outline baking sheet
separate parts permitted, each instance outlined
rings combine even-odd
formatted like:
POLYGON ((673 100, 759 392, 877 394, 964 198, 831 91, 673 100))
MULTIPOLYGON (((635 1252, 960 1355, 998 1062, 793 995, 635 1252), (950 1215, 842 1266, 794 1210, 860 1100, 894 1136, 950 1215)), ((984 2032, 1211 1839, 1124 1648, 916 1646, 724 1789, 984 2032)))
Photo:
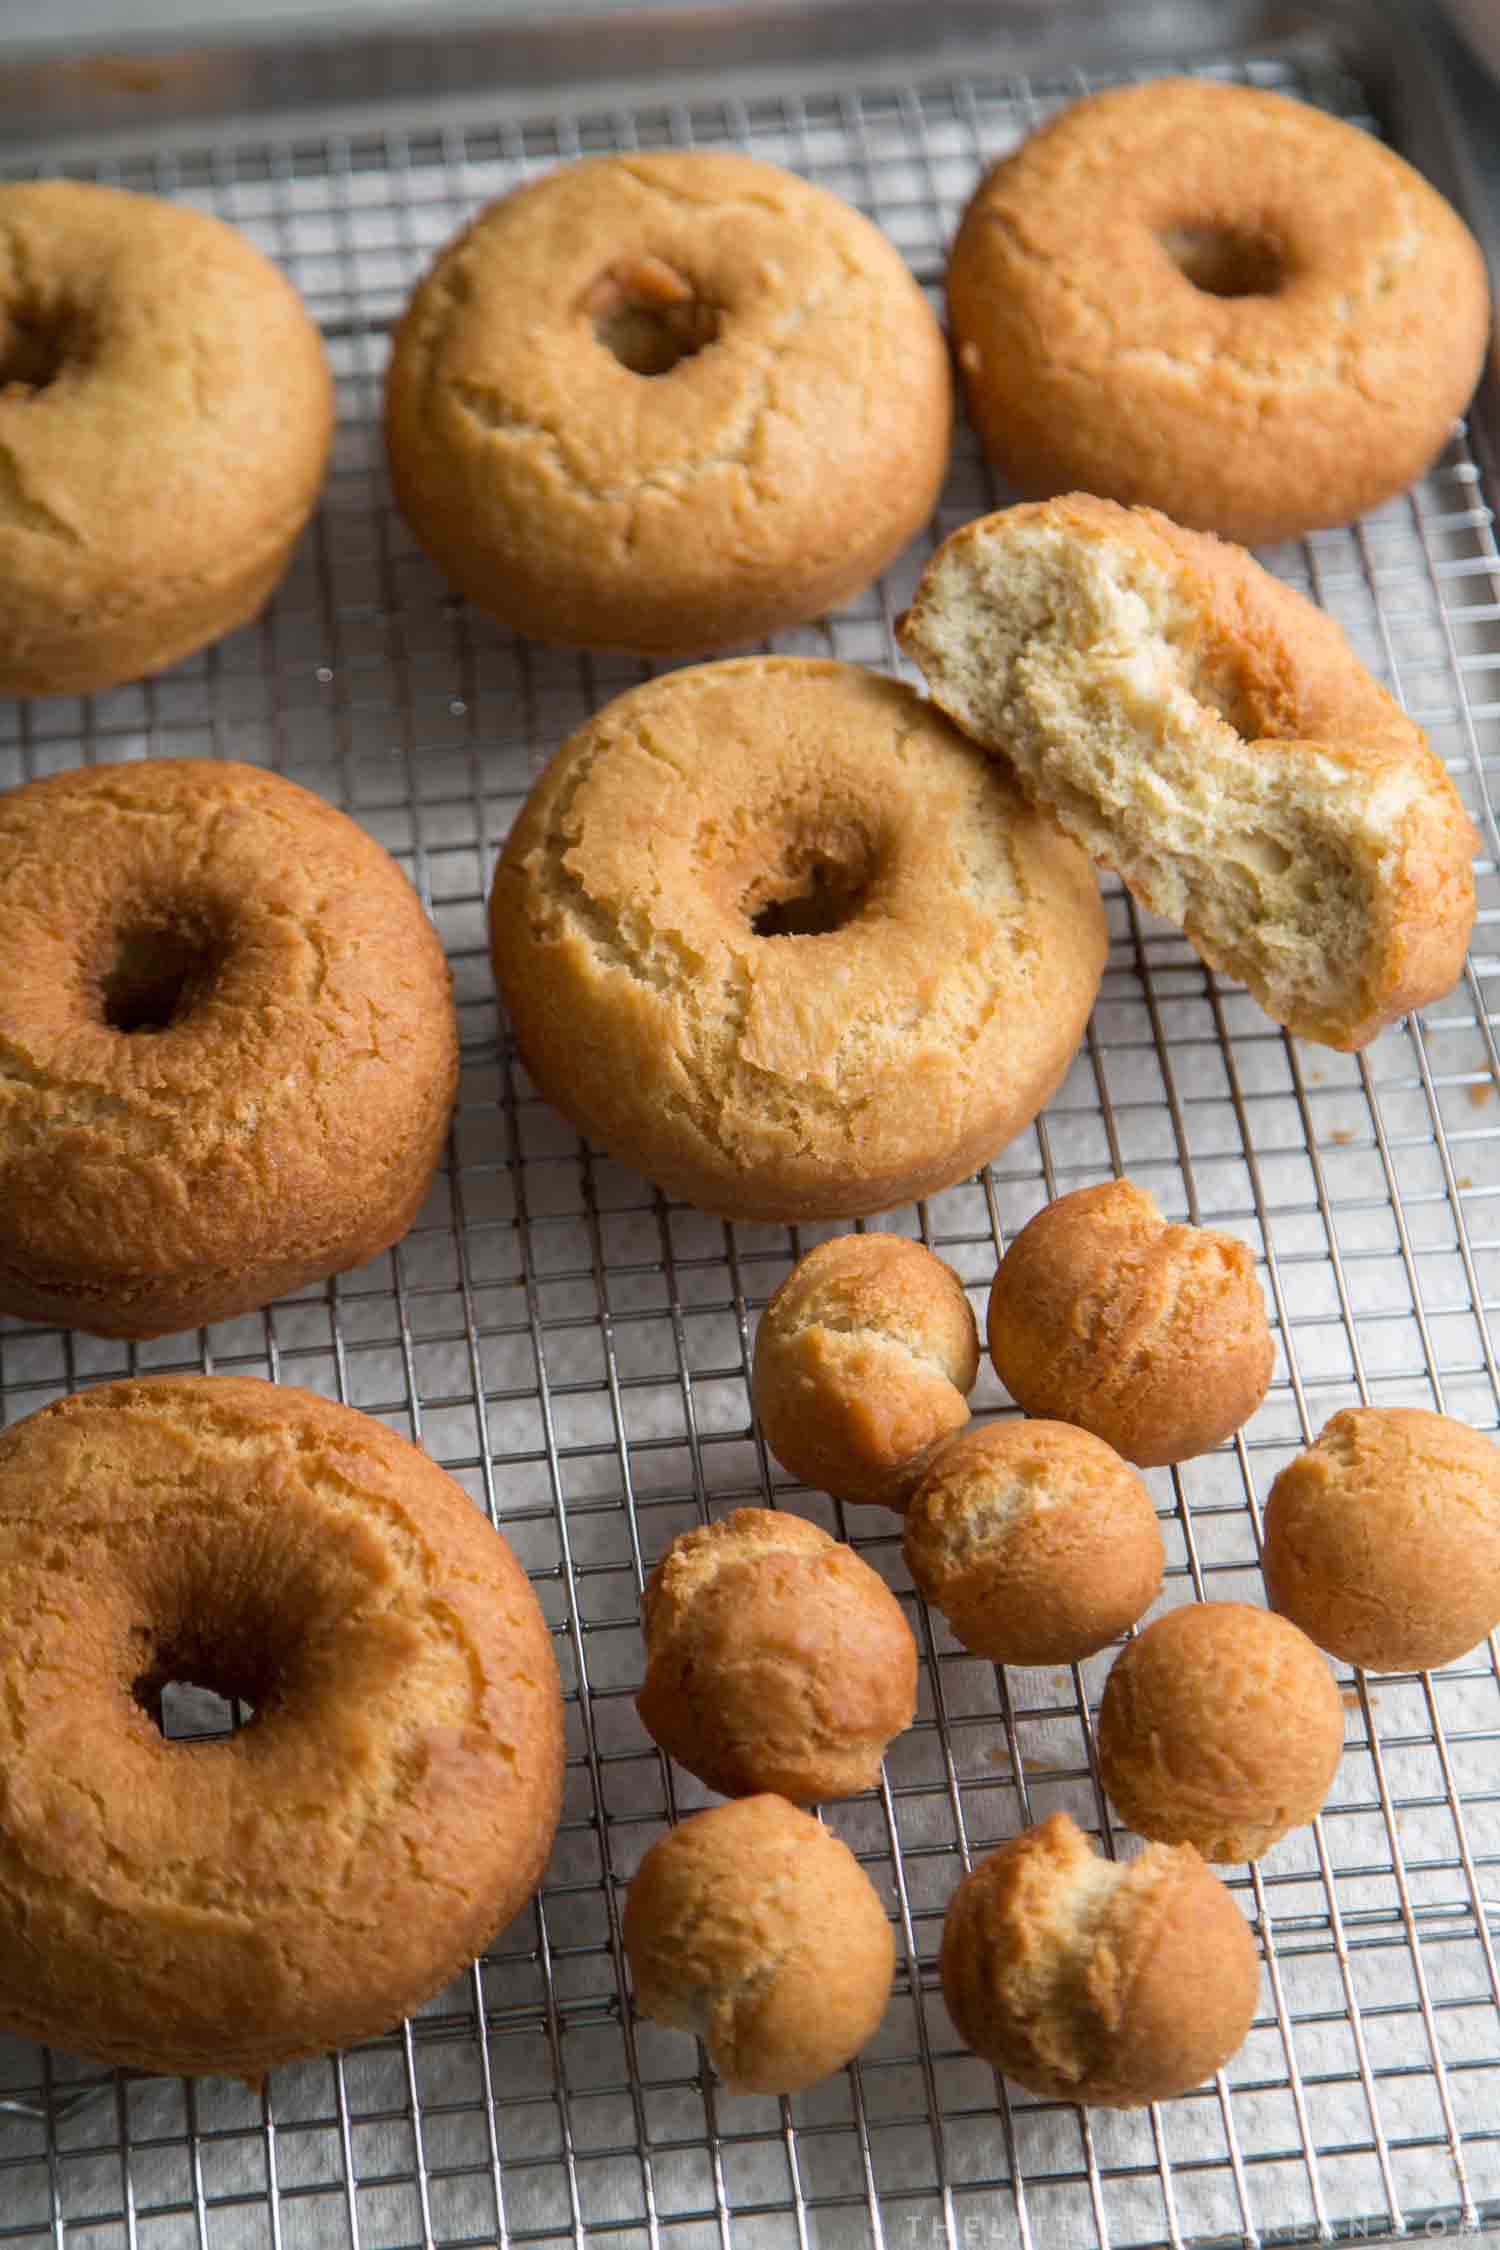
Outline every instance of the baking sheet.
MULTIPOLYGON (((979 169, 1085 82, 932 70, 903 88, 827 76, 798 93, 612 108, 596 95, 531 119, 223 136, 156 155, 117 149, 98 175, 177 196, 241 224, 288 269, 324 326, 340 381, 340 432, 325 504, 265 619, 171 675, 100 699, 0 709, 0 787, 84 761, 205 753, 267 762, 349 810, 413 872, 450 950, 466 1061, 448 1164, 398 1253, 250 1318, 139 1348, 0 1322, 0 1415, 12 1421, 72 1387, 139 1368, 246 1372, 323 1389, 417 1437, 503 1525, 539 1588, 569 1689, 568 1808, 540 1900, 411 2025, 348 2056, 277 2072, 265 2090, 144 2079, 0 2040, 0 2243, 227 2250, 610 2241, 743 2250, 965 2250, 1460 2230, 1500 2215, 1499 1680, 1492 1646, 1435 1677, 1346 1683, 1348 1750, 1326 1815, 1230 1880, 1267 1953, 1257 2028, 1220 2082, 1154 2113, 1084 2113, 1008 2090, 956 2043, 933 1973, 943 1907, 971 1857, 1058 1807, 1117 1840, 1093 1778, 1092 1714, 1107 1666, 1003 1674, 965 1655, 909 1593, 894 1519, 794 1489, 757 1441, 745 1382, 758 1311, 817 1230, 726 1226, 666 1200, 579 1140, 532 1092, 503 1039, 483 942, 483 900, 495 851, 530 781, 573 726, 647 667, 523 645, 452 598, 389 507, 376 410, 388 325, 427 258, 484 199, 579 152, 642 145, 734 146, 792 166, 857 202, 888 231, 937 299, 943 249, 979 169), (826 1809, 897 1917, 900 1970, 886 2024, 857 2066, 789 2102, 723 2096, 692 2041, 631 2017, 618 1935, 624 1882, 665 1821, 709 1800, 656 1754, 634 1715, 641 1574, 682 1527, 769 1495, 846 1535, 903 1595, 924 1655, 919 1724, 892 1749, 880 1792, 826 1809)), ((1474 956, 1459 990, 1355 1059, 1296 1044, 1110 886, 1111 961, 1079 1060, 1050 1109, 974 1183, 878 1222, 926 1239, 983 1298, 1001 1245, 1051 1195, 1128 1170, 1176 1216, 1228 1225, 1255 1245, 1278 1329, 1278 1365, 1268 1402, 1232 1447, 1149 1479, 1170 1551, 1164 1600, 1259 1597, 1257 1511, 1276 1471, 1336 1408, 1361 1401, 1437 1406, 1493 1430, 1500 1400, 1488 1315, 1497 1287, 1496 832, 1486 784, 1500 754, 1500 565, 1482 473, 1460 435, 1419 489, 1361 524, 1265 557, 1333 612, 1446 757, 1485 837, 1474 956)), ((774 645, 904 671, 890 632, 934 539, 1000 498, 964 430, 932 534, 847 612, 774 645)), ((1304 53, 1220 65, 1368 123, 1366 90, 1330 59, 1304 53)), ((184 1696, 170 1723, 212 1729, 230 1715, 184 1696)), ((1005 1404, 987 1370, 975 1405, 1005 1404)))

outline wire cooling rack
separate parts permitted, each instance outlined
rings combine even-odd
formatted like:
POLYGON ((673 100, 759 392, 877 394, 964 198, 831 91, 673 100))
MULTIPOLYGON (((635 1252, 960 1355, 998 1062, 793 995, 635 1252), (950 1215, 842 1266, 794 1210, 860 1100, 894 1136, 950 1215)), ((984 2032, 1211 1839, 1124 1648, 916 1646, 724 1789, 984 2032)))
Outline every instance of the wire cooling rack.
MULTIPOLYGON (((1500 2216, 1500 1682, 1491 1646, 1437 1676, 1347 1680, 1348 1750, 1327 1812, 1233 1882, 1266 1961, 1256 2028, 1220 2082, 1157 2111, 1121 2116, 1024 2098, 958 2047, 933 1972, 944 1904, 972 1856, 1059 1806, 1111 1837, 1095 1774, 1092 1716, 1106 1666, 1004 1674, 962 1653, 909 1591, 893 1519, 789 1488, 757 1440, 746 1377, 757 1312, 816 1230, 726 1226, 668 1201, 580 1141, 530 1089, 502 1037, 482 935, 493 853, 534 775, 575 724, 643 668, 520 645, 451 598, 389 507, 376 407, 388 325, 425 260, 481 202, 533 171, 593 149, 666 143, 738 146, 802 170, 865 207, 936 293, 945 243, 980 167, 1084 83, 932 76, 909 86, 390 132, 297 133, 117 160, 101 175, 210 208, 244 227, 286 266, 324 325, 341 384, 338 448, 324 505, 289 578, 260 624, 157 683, 0 713, 0 785, 87 761, 209 753, 273 764, 349 810, 413 872, 450 950, 466 1066, 448 1163, 398 1253, 250 1318, 139 1348, 0 1323, 0 1407, 9 1421, 68 1389, 132 1369, 236 1370, 314 1386, 416 1436, 505 1527, 546 1605, 569 1692, 567 1810, 541 1898, 409 2026, 344 2057, 278 2071, 264 2089, 145 2079, 0 2041, 0 2241, 36 2250, 266 2250, 610 2242, 694 2250, 977 2250, 1459 2232, 1500 2216), (924 1657, 919 1722, 892 1750, 879 1792, 826 1809, 893 1911, 901 1967, 885 2025, 858 2065, 791 2101, 725 2097, 690 2040, 631 2017, 618 1933, 623 1884, 665 1822, 703 1799, 655 1753, 634 1715, 641 1575, 679 1529, 769 1494, 846 1534, 902 1594, 924 1657)), ((1500 751, 1500 562, 1481 476, 1462 438, 1416 492, 1362 523, 1267 558, 1336 614, 1444 754, 1483 830, 1482 909, 1471 968, 1452 996, 1355 1058, 1297 1045, 1113 890, 1111 961, 1078 1063, 1050 1109, 975 1182, 880 1222, 922 1235, 982 1297, 1005 1239, 1052 1194, 1126 1170, 1178 1215, 1229 1225, 1256 1246, 1279 1340, 1271 1396, 1233 1446, 1151 1479, 1171 1557, 1165 1599, 1259 1597, 1258 1511, 1275 1470, 1339 1407, 1362 1400, 1436 1406, 1492 1430, 1500 1403, 1488 1315, 1500 1283, 1495 826, 1485 784, 1500 751)), ((891 631, 930 541, 848 612, 777 644, 900 669, 891 631)), ((1368 123, 1362 91, 1328 61, 1225 65, 1368 123)), ((993 503, 975 445, 962 433, 934 535, 993 503)), ((167 1713, 179 1732, 226 1723, 190 1693, 167 1713)))

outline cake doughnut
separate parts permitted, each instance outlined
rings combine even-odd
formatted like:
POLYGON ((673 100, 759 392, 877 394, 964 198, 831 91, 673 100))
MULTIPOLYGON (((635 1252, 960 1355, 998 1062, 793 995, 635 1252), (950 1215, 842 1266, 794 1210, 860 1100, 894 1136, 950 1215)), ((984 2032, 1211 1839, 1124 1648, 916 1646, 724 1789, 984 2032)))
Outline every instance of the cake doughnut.
POLYGON ((930 561, 898 633, 940 706, 970 735, 996 753, 1097 861, 1116 870, 1141 904, 1179 925, 1207 963, 1243 980, 1266 1013, 1299 1035, 1343 1050, 1360 1048, 1401 1015, 1447 993, 1460 973, 1475 911, 1474 830, 1452 781, 1420 729, 1360 664, 1336 622, 1241 550, 1146 510, 1078 494, 981 517, 952 534, 930 561))
POLYGON ((62 1400, 0 1434, 0 1607, 6 1619, 0 1721, 0 2021, 22 2034, 144 2071, 258 2078, 276 2065, 379 2033, 441 1989, 520 1908, 538 1883, 561 1809, 562 1697, 548 1630, 520 1564, 461 1488, 414 1446, 371 1419, 305 1391, 242 1378, 161 1377, 115 1382, 62 1400), (149 1713, 163 1685, 183 1679, 254 1704, 254 1717, 228 1740, 167 1740, 149 1713))
POLYGON ((775 1795, 761 1794, 712 1808, 680 1823, 649 1850, 629 1886, 621 1931, 640 2012, 700 2037, 730 2093, 794 2093, 841 2068, 870 2040, 885 2014, 895 1967, 895 1936, 873 1885, 848 1846, 811 1816, 775 1795))
POLYGON ((1190 1846, 1151 1845, 1125 1865, 1102 1858, 1068 1814, 1058 1813, 999 1846, 965 1877, 946 1911, 940 1959, 943 1994, 959 2035, 975 2052, 1032 2093, 1099 2106, 1129 2109, 1184 2094, 1223 2066, 1250 2032, 1259 1995, 1259 1965, 1254 1939, 1231 1894, 1190 1846))
POLYGON ((840 1499, 902 1509, 934 1452, 969 1421, 968 1397, 978 1374, 979 1351, 976 1321, 958 1274, 918 1242, 885 1232, 836 1236, 809 1251, 778 1286, 756 1330, 751 1394, 767 1445, 778 1461, 803 1483, 840 1499))
POLYGON ((1025 1414, 1077 1425, 1138 1466, 1159 1466, 1189 1460, 1221 1443, 1247 1422, 1266 1394, 1274 1364, 1274 1346, 1252 1252, 1244 1241, 1217 1229, 1168 1223, 1151 1195, 1126 1179, 1072 1191, 1046 1205, 1023 1226, 1003 1256, 991 1286, 986 1335, 995 1371, 1025 1414))
POLYGON ((0 796, 0 1310, 109 1335, 147 1337, 229 1318, 387 1249, 414 1221, 441 1152, 458 1078, 457 1030, 446 960, 416 893, 389 855, 341 812, 277 774, 218 760, 150 761, 63 772, 0 796))
POLYGON ((518 631, 550 641, 684 655, 751 640, 834 609, 875 577, 929 518, 946 468, 953 411, 947 345, 920 288, 889 240, 843 200, 773 165, 738 154, 664 151, 586 159, 521 187, 487 210, 441 254, 415 294, 396 335, 386 391, 386 439, 397 500, 420 544, 472 601, 518 631))
POLYGON ((636 1704, 643 1724, 660 1747, 709 1787, 731 1797, 767 1791, 804 1805, 876 1787, 887 1745, 912 1724, 916 1707, 918 1651, 900 1604, 880 1576, 852 1550, 811 1522, 779 1510, 744 1508, 678 1536, 647 1579, 642 1603, 648 1667, 636 1704))
POLYGON ((1405 489, 1436 457, 1479 379, 1489 324, 1489 288, 1480 248, 1455 212, 1410 165, 1364 132, 1277 92, 1197 79, 1167 78, 1097 94, 1068 107, 993 169, 972 198, 951 251, 947 281, 951 322, 973 418, 988 454, 1019 491, 1044 496, 1075 488, 1160 508, 1182 524, 1256 544, 1344 523, 1405 489))
POLYGON ((238 230, 210 216, 148 195, 57 179, 0 185, 0 694, 84 695, 168 666, 254 617, 282 576, 321 486, 333 432, 333 384, 319 335, 291 284, 238 230))
POLYGON ((721 1217, 781 1221, 871 1214, 962 1180, 1028 1124, 1065 1075, 1097 988, 1107 944, 1103 909, 1089 865, 989 762, 905 685, 852 666, 793 658, 748 658, 669 673, 617 698, 566 743, 534 786, 499 859, 490 904, 493 962, 524 1064, 539 1090, 596 1142, 673 1193, 721 1217))

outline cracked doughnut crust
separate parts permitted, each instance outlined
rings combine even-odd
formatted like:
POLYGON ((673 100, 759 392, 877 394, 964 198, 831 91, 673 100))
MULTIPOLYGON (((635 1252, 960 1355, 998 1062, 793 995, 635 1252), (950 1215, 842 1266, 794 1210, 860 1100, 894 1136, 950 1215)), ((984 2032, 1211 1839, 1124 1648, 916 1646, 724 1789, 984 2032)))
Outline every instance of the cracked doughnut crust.
POLYGON ((842 200, 773 165, 733 154, 658 152, 577 162, 517 191, 489 209, 438 257, 399 327, 387 385, 386 434, 397 498, 416 536, 456 586, 516 630, 548 641, 683 654, 749 641, 837 606, 878 574, 929 517, 946 467, 953 409, 946 343, 919 287, 888 239, 842 200), (598 305, 611 294, 665 318, 695 316, 715 331, 662 371, 645 374, 618 358, 597 328, 598 305))
POLYGON ((44 181, 0 186, 0 693, 81 695, 163 669, 255 616, 281 577, 321 486, 333 431, 333 386, 320 338, 292 285, 241 233, 215 218, 148 196, 79 182, 44 181))
POLYGON ((987 452, 1021 492, 1044 496, 1073 489, 1158 507, 1182 524, 1256 544, 1347 521, 1405 488, 1437 455, 1478 380, 1489 323, 1489 290, 1480 249, 1454 211, 1413 168, 1362 131, 1276 92, 1191 79, 1165 79, 1095 95, 1068 107, 987 175, 966 211, 949 260, 947 300, 970 407, 987 452), (1183 268, 1213 247, 1245 269, 1219 277, 1242 294, 1196 286, 1183 268))
POLYGON ((1088 863, 988 760, 904 685, 851 666, 788 658, 748 658, 670 674, 614 700, 563 747, 534 788, 501 855, 490 903, 494 966, 524 1061, 538 1088, 593 1139, 676 1195, 724 1217, 775 1220, 869 1214, 962 1180, 1029 1123, 1068 1069, 1096 990, 1107 947, 1103 910, 1088 863), (756 918, 817 891, 820 882, 844 899, 842 925, 814 934, 758 935, 756 918))
POLYGON ((382 1424, 304 1391, 240 1378, 166 1377, 112 1383, 60 1401, 0 1435, 0 1603, 8 1625, 0 1702, 0 2020, 22 2034, 142 2070, 258 2077, 277 2064, 378 2033, 439 1990, 521 1906, 539 1880, 559 1814, 562 1773, 562 1699, 549 1635, 531 1587, 509 1548, 450 1477, 382 1424), (254 1702, 255 1719, 227 1740, 167 1741, 137 1699, 182 1676, 254 1702))
POLYGON ((414 890, 389 855, 342 813, 280 776, 228 762, 182 760, 87 768, 30 783, 0 798, 0 1310, 107 1334, 148 1337, 230 1317, 385 1250, 413 1223, 439 1159, 457 1082, 457 1032, 446 960, 414 890), (110 1021, 110 994, 121 968, 161 950, 186 974, 165 1027, 121 1029, 110 1021))

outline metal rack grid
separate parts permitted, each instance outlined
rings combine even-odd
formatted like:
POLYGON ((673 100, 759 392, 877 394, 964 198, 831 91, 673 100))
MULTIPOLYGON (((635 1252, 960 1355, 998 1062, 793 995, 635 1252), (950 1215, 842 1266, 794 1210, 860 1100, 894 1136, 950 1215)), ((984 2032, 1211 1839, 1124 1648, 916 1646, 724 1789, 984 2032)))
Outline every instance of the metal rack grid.
MULTIPOLYGON (((1061 1806, 1113 1840, 1095 1773, 1091 1722, 1108 1657, 1069 1671, 1000 1673, 964 1654, 909 1590, 893 1519, 790 1488, 757 1439, 745 1383, 756 1312, 817 1230, 726 1226, 675 1204, 586 1146, 532 1093, 501 1036, 482 935, 492 855, 531 779, 572 726, 644 667, 520 645, 449 597, 388 505, 376 400, 388 323, 427 257, 479 203, 531 171, 594 149, 662 143, 738 146, 796 167, 862 205, 936 291, 944 246, 979 168, 1084 83, 931 78, 912 86, 327 136, 305 132, 116 162, 99 175, 201 204, 242 225, 285 265, 325 327, 340 382, 340 434, 325 503, 289 579, 261 623, 155 684, 0 713, 0 786, 86 760, 211 753, 270 763, 347 808, 412 871, 450 949, 466 1068, 448 1161, 418 1224, 393 1256, 248 1319, 138 1348, 0 1322, 0 1418, 12 1420, 75 1386, 139 1367, 243 1371, 321 1388, 415 1435, 505 1527, 547 1607, 570 1698, 567 1810, 541 1898, 410 2025, 351 2054, 278 2072, 264 2089, 139 2078, 0 2040, 0 2244, 153 2250, 581 2243, 585 2236, 684 2250, 973 2250, 1462 2230, 1500 2216, 1500 1677, 1492 1644, 1438 1676, 1348 1681, 1349 1746, 1326 1814, 1233 1881, 1267 1960, 1257 2027, 1217 2084, 1147 2114, 1085 2113, 1011 2091, 957 2045, 933 1975, 942 1911, 963 1866, 997 1839, 1061 1806), (896 1916, 900 1970, 885 2026, 857 2066, 790 2102, 724 2097, 690 2040, 631 2017, 618 1937, 622 1885, 664 1822, 705 1797, 655 1753, 634 1715, 640 1578, 673 1534, 710 1513, 771 1495, 846 1535, 901 1593, 924 1654, 921 1711, 873 1795, 827 1808, 896 1916)), ((1080 1058, 1050 1109, 975 1182, 880 1222, 922 1235, 982 1295, 1006 1237, 1052 1194, 1128 1169, 1175 1215, 1229 1224, 1256 1245, 1279 1336, 1271 1397, 1231 1447, 1151 1479, 1170 1553, 1165 1598, 1258 1597, 1259 1502, 1277 1468, 1341 1405, 1436 1404, 1487 1430, 1500 1421, 1500 1380, 1487 1317, 1500 1285, 1495 822, 1485 782, 1500 758, 1500 561, 1479 469, 1460 439, 1410 499, 1268 559, 1327 606, 1431 733, 1482 825, 1481 917, 1467 979, 1449 999, 1355 1058, 1294 1044, 1114 888, 1111 961, 1080 1058)), ((846 613, 776 645, 900 668, 890 629, 931 541, 846 613)), ((1361 91, 1334 62, 1225 62, 1368 124, 1361 91)), ((993 503, 976 447, 962 432, 934 536, 993 503)), ((187 1697, 177 1726, 225 1723, 187 1697)), ((975 1404, 1005 1404, 988 1374, 975 1404)))

